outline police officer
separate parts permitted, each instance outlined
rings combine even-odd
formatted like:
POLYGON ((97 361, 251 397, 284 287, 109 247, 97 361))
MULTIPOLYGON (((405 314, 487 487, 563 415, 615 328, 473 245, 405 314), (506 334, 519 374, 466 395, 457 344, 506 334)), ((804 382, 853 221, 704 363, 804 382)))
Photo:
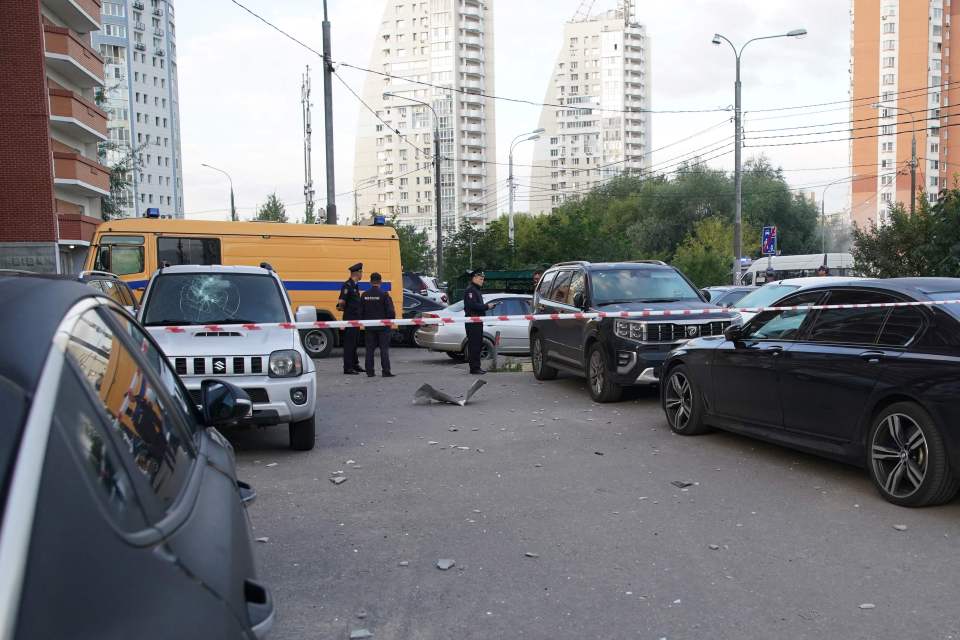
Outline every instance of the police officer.
MULTIPOLYGON (((371 288, 361 295, 362 309, 362 316, 364 320, 372 320, 395 319, 396 315, 394 304, 389 293, 381 289, 382 279, 381 274, 374 272, 370 278, 371 288)), ((374 351, 379 347, 382 373, 382 377, 392 377, 389 355, 389 350, 391 335, 391 329, 387 327, 374 327, 368 326, 364 328, 365 340, 365 360, 367 377, 374 377, 374 351)))
MULTIPOLYGON (((482 268, 467 272, 472 282, 464 292, 464 309, 467 317, 478 317, 485 316, 487 310, 493 306, 492 304, 485 304, 480 290, 485 278, 482 268)), ((467 322, 465 326, 467 337, 470 374, 481 375, 487 372, 481 368, 481 361, 480 357, 483 341, 483 324, 476 322, 467 322)))
MULTIPOLYGON (((349 267, 350 277, 341 287, 340 295, 337 305, 337 309, 343 312, 343 320, 360 320, 362 316, 361 300, 358 282, 362 279, 363 263, 358 263, 349 267)), ((357 346, 359 335, 359 329, 354 327, 343 328, 342 338, 343 348, 343 371, 345 375, 356 375, 365 370, 360 367, 357 352, 357 346)))

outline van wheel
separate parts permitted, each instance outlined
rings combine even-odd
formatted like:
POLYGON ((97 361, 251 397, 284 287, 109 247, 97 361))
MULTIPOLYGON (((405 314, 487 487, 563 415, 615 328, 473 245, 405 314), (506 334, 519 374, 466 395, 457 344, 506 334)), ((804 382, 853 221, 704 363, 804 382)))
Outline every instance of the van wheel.
POLYGON ((334 349, 334 338, 332 332, 326 329, 314 329, 301 333, 301 340, 304 348, 312 359, 320 359, 328 357, 334 349))
POLYGON ((289 445, 292 450, 303 451, 311 450, 314 448, 316 431, 315 424, 315 415, 307 419, 289 423, 289 445))
POLYGON ((595 343, 589 350, 587 365, 587 376, 590 395, 594 401, 600 403, 615 402, 619 400, 623 391, 623 387, 613 382, 610 378, 610 371, 604 351, 599 343, 595 343))
POLYGON ((552 380, 556 378, 558 373, 557 369, 546 364, 546 352, 543 338, 539 335, 535 335, 531 340, 531 357, 534 376, 537 380, 552 380))

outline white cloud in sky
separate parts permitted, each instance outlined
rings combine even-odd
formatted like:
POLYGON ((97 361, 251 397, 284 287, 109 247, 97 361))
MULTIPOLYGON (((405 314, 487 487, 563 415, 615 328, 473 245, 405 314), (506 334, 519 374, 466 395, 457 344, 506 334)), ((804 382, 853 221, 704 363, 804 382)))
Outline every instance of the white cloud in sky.
MULTIPOLYGON (((294 218, 303 213, 303 158, 300 84, 305 65, 311 65, 313 80, 313 177, 318 200, 325 196, 322 77, 321 59, 274 31, 229 0, 179 0, 177 10, 181 123, 186 211, 189 217, 219 219, 228 210, 228 186, 223 176, 200 165, 207 162, 232 174, 240 214, 249 216, 269 193, 276 191, 294 218)), ((751 130, 835 122, 845 123, 826 130, 845 129, 848 113, 843 104, 797 112, 748 113, 752 110, 848 100, 849 4, 839 0, 672 0, 656 3, 638 1, 638 19, 646 25, 651 43, 653 110, 723 108, 733 104, 734 56, 729 47, 710 44, 715 31, 740 44, 748 39, 804 27, 810 32, 805 38, 753 42, 744 52, 742 74, 748 145, 751 130)), ((572 17, 581 0, 495 0, 496 94, 542 102, 561 40, 564 22, 572 17)), ((382 16, 384 0, 329 0, 334 59, 367 67, 382 16)), ((818 195, 826 182, 848 175, 849 151, 845 141, 820 144, 776 147, 762 150, 775 165, 783 166, 793 187, 816 185, 818 195), (817 167, 842 167, 833 170, 805 171, 817 167)), ((322 4, 319 0, 241 0, 244 4, 320 52, 322 4)), ((335 165, 337 194, 353 190, 354 135, 361 104, 334 80, 335 165)), ((732 117, 732 113, 654 114, 651 139, 654 150, 732 117)), ((506 141, 537 125, 541 108, 501 101, 497 105, 498 162, 506 162, 506 141)), ((652 154, 654 167, 733 133, 732 121, 726 126, 652 154)), ((828 192, 827 209, 845 208, 849 191, 839 184, 828 192)), ((529 173, 520 166, 531 161, 533 145, 520 145, 514 155, 521 181, 529 173)), ((340 75, 360 94, 366 74, 343 68, 340 75)), ((348 194, 337 199, 340 220, 352 215, 353 197, 348 194)), ((710 163, 732 171, 733 154, 710 163)), ((596 0, 595 11, 614 7, 617 0, 596 0)), ((757 155, 757 149, 745 149, 744 159, 757 155)), ((842 132, 822 138, 843 138, 842 132)))

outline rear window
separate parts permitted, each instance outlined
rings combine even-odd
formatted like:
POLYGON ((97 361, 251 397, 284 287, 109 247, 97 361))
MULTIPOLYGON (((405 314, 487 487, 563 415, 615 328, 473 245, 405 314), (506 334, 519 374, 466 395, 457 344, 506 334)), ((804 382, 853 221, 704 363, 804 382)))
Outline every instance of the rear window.
POLYGON ((189 274, 163 274, 156 277, 144 302, 143 324, 147 326, 166 326, 208 324, 276 323, 289 321, 284 295, 274 279, 270 275, 219 273, 193 273, 189 274))

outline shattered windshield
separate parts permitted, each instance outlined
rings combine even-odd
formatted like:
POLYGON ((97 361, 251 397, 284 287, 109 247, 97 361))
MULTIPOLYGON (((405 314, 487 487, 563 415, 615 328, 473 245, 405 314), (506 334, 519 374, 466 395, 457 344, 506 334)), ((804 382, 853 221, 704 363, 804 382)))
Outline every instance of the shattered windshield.
POLYGON ((166 326, 206 324, 273 323, 289 321, 283 295, 275 280, 268 275, 213 273, 192 273, 188 274, 167 274, 158 276, 148 294, 144 309, 143 324, 147 326, 166 326))

